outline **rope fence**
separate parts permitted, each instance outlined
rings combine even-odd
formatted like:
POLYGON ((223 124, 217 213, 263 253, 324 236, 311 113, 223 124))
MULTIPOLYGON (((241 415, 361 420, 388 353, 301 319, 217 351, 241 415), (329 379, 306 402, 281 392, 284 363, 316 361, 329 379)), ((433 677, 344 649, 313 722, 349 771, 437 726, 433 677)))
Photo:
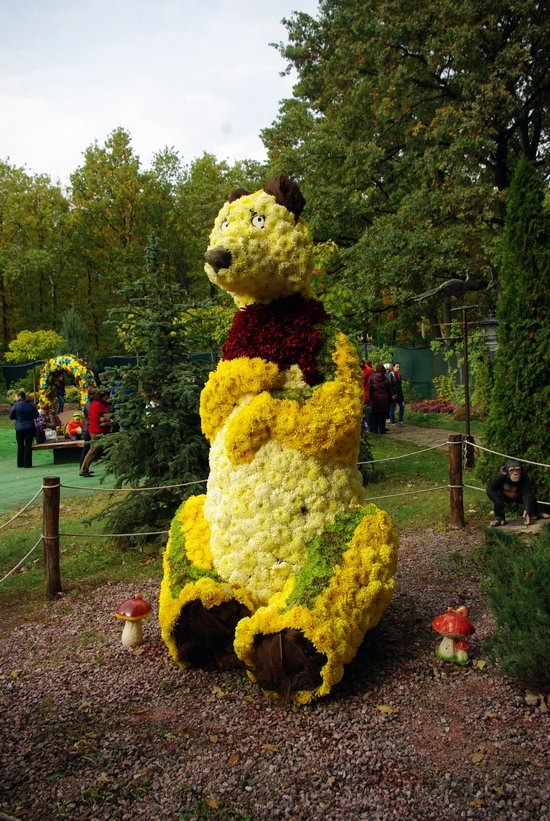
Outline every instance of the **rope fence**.
MULTIPOLYGON (((47 576, 48 554, 53 550, 57 555, 57 565, 59 556, 59 538, 134 538, 167 535, 169 530, 126 533, 80 533, 60 532, 58 524, 60 492, 61 488, 68 489, 98 491, 110 493, 119 492, 142 492, 177 489, 205 484, 207 479, 169 485, 110 488, 85 485, 68 485, 50 477, 44 477, 44 483, 34 495, 14 516, 0 525, 0 530, 4 529, 25 512, 41 493, 43 494, 44 522, 43 531, 51 529, 51 515, 57 523, 50 532, 43 532, 37 541, 19 562, 0 579, 0 584, 11 576, 28 558, 42 541, 45 552, 45 568, 47 576), (46 524, 49 515, 49 525, 46 524)), ((467 489, 485 493, 485 489, 462 481, 461 457, 452 446, 465 444, 462 435, 454 435, 450 438, 434 445, 404 454, 359 462, 358 466, 392 461, 412 457, 448 446, 450 477, 449 484, 364 498, 366 502, 404 497, 444 490, 450 490, 452 524, 456 525, 457 521, 464 527, 463 512, 458 511, 458 519, 452 513, 457 514, 457 501, 456 492, 460 494, 459 501, 462 508, 462 490, 467 489)), ((495 455, 544 468, 550 468, 548 464, 515 457, 495 451, 477 444, 471 446, 495 455)), ((536 500, 539 505, 550 506, 550 501, 536 500)))

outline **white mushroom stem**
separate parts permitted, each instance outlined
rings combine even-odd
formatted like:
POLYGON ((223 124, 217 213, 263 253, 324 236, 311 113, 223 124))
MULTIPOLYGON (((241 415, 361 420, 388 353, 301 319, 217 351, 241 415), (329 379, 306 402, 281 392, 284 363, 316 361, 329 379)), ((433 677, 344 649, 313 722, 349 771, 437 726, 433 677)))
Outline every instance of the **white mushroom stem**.
POLYGON ((453 658, 455 654, 455 645, 454 638, 450 636, 445 636, 442 640, 439 646, 439 654, 444 658, 453 658))
POLYGON ((134 621, 126 620, 122 634, 121 640, 123 645, 128 648, 133 648, 141 645, 143 641, 142 626, 142 619, 138 619, 134 621))

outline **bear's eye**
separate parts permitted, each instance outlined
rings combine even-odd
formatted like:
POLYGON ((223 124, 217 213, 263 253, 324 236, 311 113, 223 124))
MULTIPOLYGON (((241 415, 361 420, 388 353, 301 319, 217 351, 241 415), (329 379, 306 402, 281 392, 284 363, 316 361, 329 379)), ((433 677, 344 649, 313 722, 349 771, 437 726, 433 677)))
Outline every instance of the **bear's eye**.
POLYGON ((257 214, 253 214, 252 219, 251 221, 254 227, 259 228, 264 228, 265 224, 265 218, 263 215, 257 214))
POLYGON ((228 218, 224 219, 221 225, 221 229, 222 231, 226 229, 228 227, 229 223, 228 218))

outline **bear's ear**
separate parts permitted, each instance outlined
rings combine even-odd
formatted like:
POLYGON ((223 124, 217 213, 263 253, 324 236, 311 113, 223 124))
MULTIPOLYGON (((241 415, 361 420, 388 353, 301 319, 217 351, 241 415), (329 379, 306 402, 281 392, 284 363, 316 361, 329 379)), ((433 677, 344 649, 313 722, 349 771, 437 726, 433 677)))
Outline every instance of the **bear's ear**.
POLYGON ((231 193, 229 197, 229 201, 230 203, 240 198, 249 194, 250 192, 246 191, 245 189, 239 188, 237 189, 236 189, 231 193))
POLYGON ((277 176, 264 185, 264 191, 274 197, 277 203, 285 207, 295 216, 296 222, 303 211, 306 202, 297 183, 286 176, 277 176))

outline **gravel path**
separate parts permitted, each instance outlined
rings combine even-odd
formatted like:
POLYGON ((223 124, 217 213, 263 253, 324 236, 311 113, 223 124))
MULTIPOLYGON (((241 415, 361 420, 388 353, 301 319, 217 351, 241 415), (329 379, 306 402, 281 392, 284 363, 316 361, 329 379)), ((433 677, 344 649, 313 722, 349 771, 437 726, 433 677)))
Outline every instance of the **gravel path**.
MULTIPOLYGON (((271 819, 464 819, 550 819, 548 723, 547 705, 527 706, 523 691, 505 679, 477 653, 467 669, 443 664, 433 655, 437 637, 430 628, 431 619, 451 605, 467 602, 476 628, 474 648, 492 627, 468 556, 481 535, 475 532, 426 532, 403 536, 397 592, 379 627, 370 634, 334 695, 310 707, 298 708, 268 700, 239 672, 220 674, 178 670, 168 659, 154 618, 145 625, 146 644, 133 654, 120 644, 121 624, 111 616, 117 604, 134 591, 121 585, 98 588, 85 602, 67 596, 42 611, 39 620, 16 627, 0 643, 0 767, 0 812, 19 819, 148 819, 234 818, 271 819)), ((142 585, 142 593, 156 607, 158 579, 142 585)))

